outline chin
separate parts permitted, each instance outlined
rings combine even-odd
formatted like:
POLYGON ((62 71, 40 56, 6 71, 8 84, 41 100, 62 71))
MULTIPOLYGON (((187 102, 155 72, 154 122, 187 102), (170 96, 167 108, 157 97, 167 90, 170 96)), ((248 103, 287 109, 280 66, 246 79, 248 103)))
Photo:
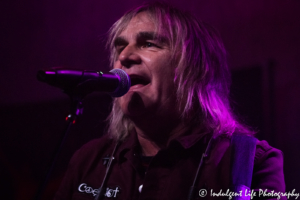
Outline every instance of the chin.
POLYGON ((129 116, 127 117, 132 117, 143 116, 141 115, 145 114, 145 105, 142 98, 137 92, 129 91, 128 93, 118 99, 120 100, 118 101, 122 111, 123 111, 124 115, 129 116))

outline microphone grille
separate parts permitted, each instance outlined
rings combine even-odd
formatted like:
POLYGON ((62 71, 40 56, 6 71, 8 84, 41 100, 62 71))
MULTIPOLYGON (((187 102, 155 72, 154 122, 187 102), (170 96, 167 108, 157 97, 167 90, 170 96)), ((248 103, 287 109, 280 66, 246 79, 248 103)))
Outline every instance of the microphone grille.
POLYGON ((130 89, 131 83, 130 78, 126 72, 124 70, 120 69, 113 69, 109 72, 117 75, 120 79, 120 81, 118 87, 115 91, 111 93, 111 96, 115 97, 119 97, 125 95, 128 91, 130 89))

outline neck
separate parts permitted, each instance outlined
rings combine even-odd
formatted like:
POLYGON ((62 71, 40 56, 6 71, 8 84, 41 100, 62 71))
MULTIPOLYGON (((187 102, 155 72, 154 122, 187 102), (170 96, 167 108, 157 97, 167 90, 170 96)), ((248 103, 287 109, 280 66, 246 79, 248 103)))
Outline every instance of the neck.
POLYGON ((162 147, 158 145, 154 142, 152 141, 144 135, 138 134, 137 134, 139 142, 141 146, 142 155, 147 156, 155 156, 162 147))

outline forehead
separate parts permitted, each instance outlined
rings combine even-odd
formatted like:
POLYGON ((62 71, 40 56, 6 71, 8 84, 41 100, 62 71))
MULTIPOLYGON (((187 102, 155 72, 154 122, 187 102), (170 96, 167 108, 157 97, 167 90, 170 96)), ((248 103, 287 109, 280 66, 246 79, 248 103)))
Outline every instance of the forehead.
POLYGON ((155 32, 156 28, 155 24, 148 14, 144 12, 140 12, 142 13, 139 13, 129 21, 129 22, 125 28, 120 34, 119 36, 125 36, 125 37, 130 35, 134 36, 136 34, 140 32, 155 32))
POLYGON ((121 33, 117 35, 113 41, 114 46, 118 46, 119 44, 123 44, 132 41, 154 40, 158 42, 162 45, 170 47, 170 41, 164 30, 158 27, 160 27, 160 23, 154 23, 155 20, 149 14, 145 12, 141 12, 131 19, 127 25, 124 24, 125 28, 119 32, 121 33))

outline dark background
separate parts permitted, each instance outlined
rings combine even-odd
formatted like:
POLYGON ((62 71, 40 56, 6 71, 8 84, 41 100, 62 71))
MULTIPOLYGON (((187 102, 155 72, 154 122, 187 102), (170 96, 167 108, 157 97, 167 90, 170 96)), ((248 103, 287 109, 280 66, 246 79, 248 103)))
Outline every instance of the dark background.
MULTIPOLYGON (((0 2, 0 111, 0 185, 1 199, 32 199, 38 185, 42 180, 43 175, 65 126, 65 119, 69 110, 69 102, 67 96, 57 89, 36 80, 37 70, 57 66, 108 71, 108 57, 104 47, 107 30, 127 10, 144 2, 139 0, 126 1, 122 0, 109 1, 91 0, 80 1, 74 0, 12 0, 0 2)), ((257 138, 266 140, 273 146, 282 150, 284 154, 284 166, 287 191, 300 192, 300 144, 299 126, 300 116, 300 79, 300 50, 300 1, 296 0, 210 0, 184 1, 176 0, 171 3, 185 10, 189 10, 199 18, 209 23, 219 30, 229 54, 229 63, 233 74, 232 97, 235 110, 244 121, 258 130, 257 138)), ((75 150, 93 138, 100 137, 105 127, 105 120, 110 108, 111 97, 95 94, 87 97, 84 102, 85 107, 84 114, 72 129, 60 156, 49 185, 45 199, 51 199, 59 184, 71 156, 75 150)))

